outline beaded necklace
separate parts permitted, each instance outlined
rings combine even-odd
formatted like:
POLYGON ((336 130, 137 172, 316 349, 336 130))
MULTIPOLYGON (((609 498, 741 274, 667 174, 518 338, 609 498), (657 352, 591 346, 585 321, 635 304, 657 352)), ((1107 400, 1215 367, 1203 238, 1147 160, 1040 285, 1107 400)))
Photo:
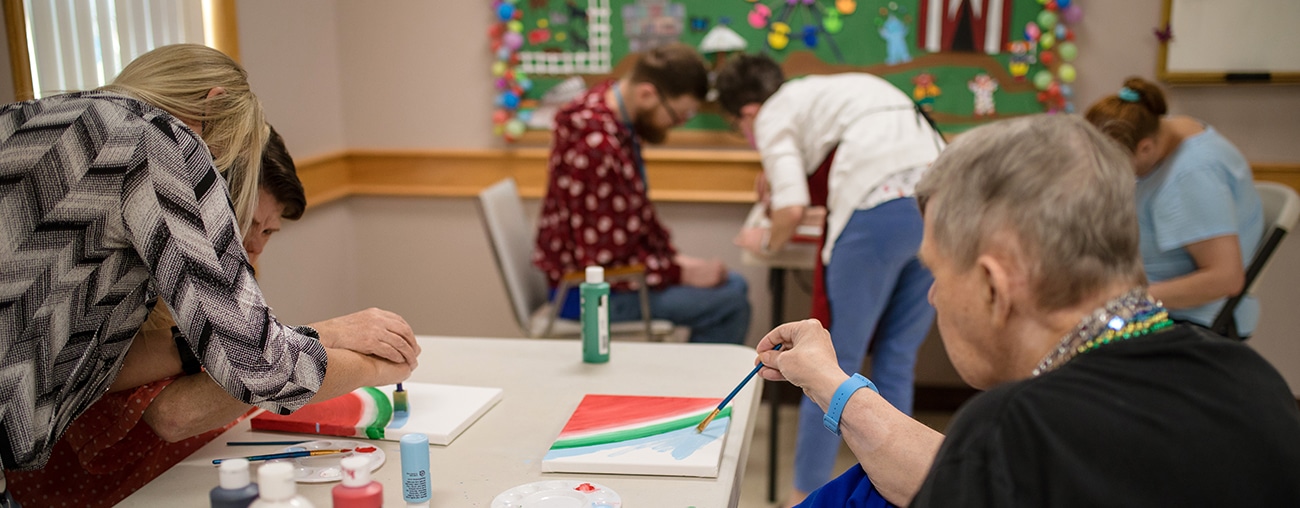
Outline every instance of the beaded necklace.
POLYGON ((1063 337, 1058 346, 1046 355, 1032 372, 1035 377, 1052 370, 1078 356, 1110 343, 1158 332, 1172 326, 1167 310, 1157 301, 1148 294, 1145 288, 1138 287, 1108 302, 1083 319, 1075 329, 1063 337))

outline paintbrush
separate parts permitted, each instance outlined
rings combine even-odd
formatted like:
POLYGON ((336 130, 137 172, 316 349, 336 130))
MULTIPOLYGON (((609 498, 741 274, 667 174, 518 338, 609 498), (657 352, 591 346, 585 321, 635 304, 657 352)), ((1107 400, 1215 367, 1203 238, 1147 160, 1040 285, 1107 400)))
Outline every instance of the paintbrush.
MULTIPOLYGON (((764 365, 760 361, 754 368, 732 391, 727 397, 723 399, 720 403, 696 428, 698 433, 702 433, 707 426, 738 393, 761 369, 764 365)), ((783 344, 778 344, 772 350, 780 350, 783 344)))
POLYGON ((407 397, 407 393, 404 389, 402 383, 397 383, 395 390, 392 394, 393 404, 393 417, 389 425, 390 428, 399 428, 405 424, 409 417, 409 406, 407 397))
MULTIPOLYGON (((351 452, 353 449, 348 449, 330 449, 293 451, 242 457, 247 460, 252 461, 271 460, 275 459, 307 457, 314 456, 351 452)), ((213 459, 212 464, 217 465, 226 460, 232 460, 228 458, 226 459, 213 459)))

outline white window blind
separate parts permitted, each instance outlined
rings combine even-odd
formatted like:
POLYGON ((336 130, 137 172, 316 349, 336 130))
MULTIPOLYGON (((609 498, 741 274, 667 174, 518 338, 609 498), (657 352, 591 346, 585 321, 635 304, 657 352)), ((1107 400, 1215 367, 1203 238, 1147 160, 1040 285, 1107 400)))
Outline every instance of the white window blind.
POLYGON ((203 0, 23 0, 33 90, 37 98, 69 91, 91 89, 109 82, 134 58, 156 47, 177 43, 205 43, 203 0))

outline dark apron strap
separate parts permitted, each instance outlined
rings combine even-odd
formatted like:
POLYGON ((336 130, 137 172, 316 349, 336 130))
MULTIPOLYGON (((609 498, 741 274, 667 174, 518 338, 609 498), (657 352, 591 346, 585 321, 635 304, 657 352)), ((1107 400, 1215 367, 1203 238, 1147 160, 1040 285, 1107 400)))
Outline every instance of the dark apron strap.
MULTIPOLYGON (((820 321, 824 328, 829 329, 831 325, 831 311, 828 297, 826 293, 825 274, 825 268, 822 255, 826 240, 827 227, 824 223, 822 234, 818 243, 814 273, 811 317, 820 321)), ((808 186, 811 206, 817 206, 826 207, 828 200, 828 183, 830 169, 837 149, 836 145, 825 157, 815 172, 808 177, 808 186)))

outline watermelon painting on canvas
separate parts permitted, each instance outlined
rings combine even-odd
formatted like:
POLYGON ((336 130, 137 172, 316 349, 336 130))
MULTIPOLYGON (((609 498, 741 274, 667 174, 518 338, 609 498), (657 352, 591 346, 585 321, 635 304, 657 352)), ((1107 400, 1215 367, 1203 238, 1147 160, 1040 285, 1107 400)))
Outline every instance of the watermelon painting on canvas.
POLYGON ((581 401, 543 459, 542 467, 545 472, 665 475, 673 476, 716 477, 731 415, 731 407, 727 407, 700 433, 695 428, 722 400, 717 398, 666 397, 588 394, 581 401))
POLYGON ((405 420, 394 421, 392 398, 394 386, 364 387, 333 399, 308 405, 289 415, 278 415, 264 411, 252 419, 251 426, 254 430, 263 430, 397 441, 403 435, 410 433, 423 433, 428 435, 431 444, 447 445, 502 398, 501 388, 476 387, 420 383, 404 383, 411 415, 405 420))

